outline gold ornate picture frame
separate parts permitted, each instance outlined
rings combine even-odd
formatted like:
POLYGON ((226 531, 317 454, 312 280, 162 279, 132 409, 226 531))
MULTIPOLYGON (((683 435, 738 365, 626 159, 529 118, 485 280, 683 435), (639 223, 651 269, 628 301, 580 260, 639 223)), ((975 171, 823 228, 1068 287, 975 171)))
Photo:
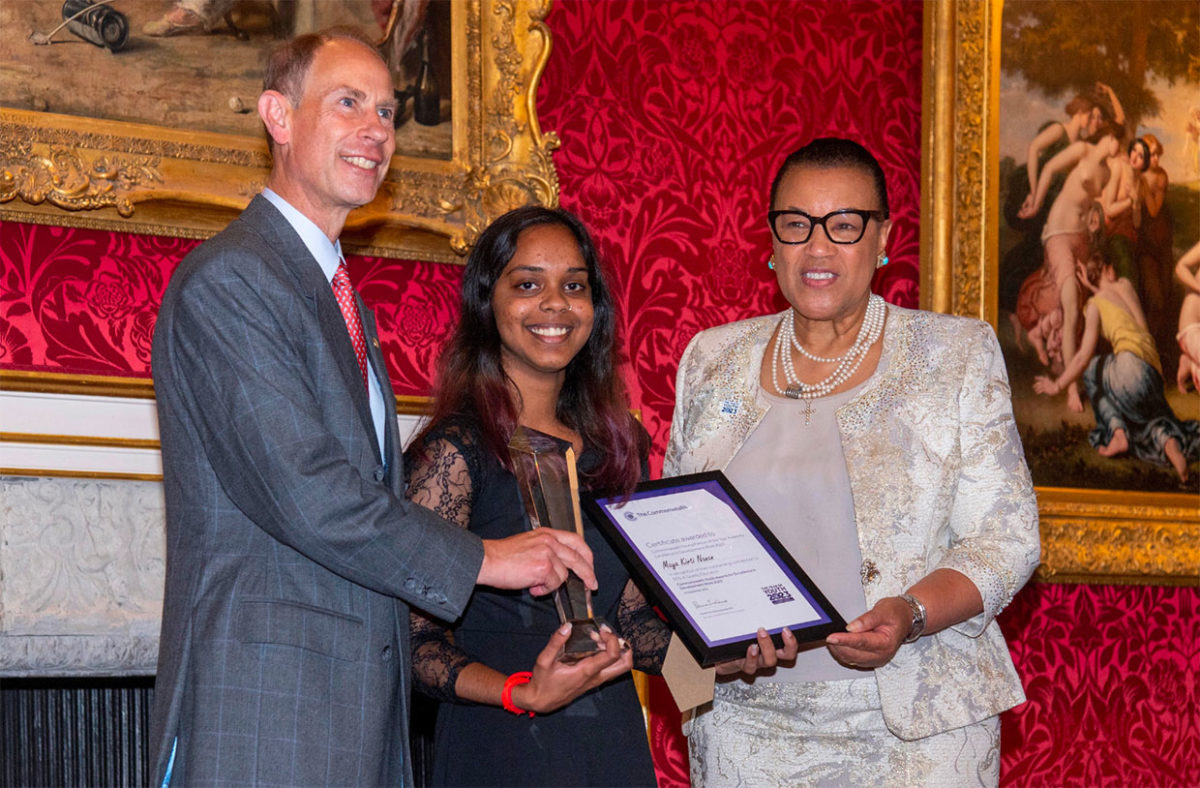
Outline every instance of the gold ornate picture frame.
MULTIPOLYGON (((449 159, 395 155, 376 200, 350 214, 342 241, 352 251, 398 258, 458 262, 483 227, 505 210, 525 204, 558 205, 558 181, 550 153, 559 145, 556 134, 541 132, 536 111, 536 86, 550 54, 551 36, 544 22, 551 0, 451 0, 452 144, 449 159)), ((264 184, 270 165, 265 138, 207 132, 6 108, 0 110, 0 220, 83 227, 204 239, 224 227, 264 184)))
MULTIPOLYGON (((921 307, 980 318, 995 326, 998 318, 997 296, 999 195, 998 120, 1001 0, 926 0, 924 15, 924 86, 922 133, 921 307)), ((1040 581, 1200 585, 1200 500, 1193 494, 1037 487, 1043 547, 1042 563, 1035 577, 1040 581)))

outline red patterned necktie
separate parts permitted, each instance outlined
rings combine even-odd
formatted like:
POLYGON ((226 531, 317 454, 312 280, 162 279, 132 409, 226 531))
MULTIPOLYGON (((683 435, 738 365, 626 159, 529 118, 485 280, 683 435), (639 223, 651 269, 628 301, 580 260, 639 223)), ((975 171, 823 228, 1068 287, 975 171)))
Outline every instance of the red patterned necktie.
POLYGON ((367 357, 364 330, 357 307, 345 260, 341 258, 336 272, 332 280, 332 289, 342 313, 364 382, 367 387, 367 357))

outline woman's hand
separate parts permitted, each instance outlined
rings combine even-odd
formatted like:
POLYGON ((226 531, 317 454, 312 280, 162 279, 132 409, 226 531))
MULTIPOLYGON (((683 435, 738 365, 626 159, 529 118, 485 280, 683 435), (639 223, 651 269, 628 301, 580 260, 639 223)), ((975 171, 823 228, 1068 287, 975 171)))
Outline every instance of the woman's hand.
POLYGON ((1024 200, 1018 212, 1018 217, 1024 219, 1033 217, 1040 209, 1040 203, 1036 200, 1034 195, 1030 194, 1024 200))
POLYGON ((1094 294, 1099 292, 1099 289, 1090 282, 1088 278, 1086 266, 1081 262, 1077 260, 1075 272, 1076 278, 1082 287, 1094 294))
POLYGON ((765 629, 761 628, 757 630, 757 641, 748 647, 745 658, 716 663, 715 670, 718 675, 730 675, 740 673, 751 677, 761 670, 773 669, 779 662, 790 662, 794 660, 798 651, 798 643, 794 635, 786 628, 782 630, 783 649, 777 649, 772 639, 765 629))
POLYGON ((882 599, 870 610, 847 624, 846 632, 830 634, 825 641, 832 655, 840 662, 850 667, 863 668, 876 668, 886 664, 891 660, 909 632, 912 622, 912 611, 908 604, 898 597, 887 597, 882 599))
POLYGON ((616 635, 607 625, 602 625, 599 635, 594 637, 603 647, 602 651, 569 664, 558 661, 572 629, 571 624, 565 624, 552 635, 536 661, 530 682, 513 688, 511 701, 519 708, 541 714, 554 711, 565 706, 582 694, 627 672, 632 668, 633 654, 627 643, 616 635))
POLYGON ((1035 377, 1033 387, 1036 393, 1045 395, 1054 396, 1061 392, 1061 388, 1050 376, 1040 375, 1035 377))

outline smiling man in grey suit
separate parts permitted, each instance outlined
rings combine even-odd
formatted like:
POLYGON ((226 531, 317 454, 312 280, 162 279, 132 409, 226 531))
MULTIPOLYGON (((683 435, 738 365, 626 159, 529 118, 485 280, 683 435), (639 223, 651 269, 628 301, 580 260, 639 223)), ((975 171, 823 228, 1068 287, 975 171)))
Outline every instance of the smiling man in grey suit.
POLYGON ((275 160, 267 187, 228 228, 186 256, 164 296, 152 350, 167 503, 167 571, 161 643, 152 723, 157 773, 164 782, 291 785, 412 784, 408 755, 408 604, 448 620, 457 617, 477 583, 545 594, 573 570, 594 587, 590 551, 574 536, 544 528, 501 541, 484 541, 405 500, 394 400, 372 318, 349 285, 337 240, 349 211, 373 199, 394 151, 394 92, 385 64, 369 45, 347 34, 327 33, 296 38, 272 54, 258 106, 275 160))

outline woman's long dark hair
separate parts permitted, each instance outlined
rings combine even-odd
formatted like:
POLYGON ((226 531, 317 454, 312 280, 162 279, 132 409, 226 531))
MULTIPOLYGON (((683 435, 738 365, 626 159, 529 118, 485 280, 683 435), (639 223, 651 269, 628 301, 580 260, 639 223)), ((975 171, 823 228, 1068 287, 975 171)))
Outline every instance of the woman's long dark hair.
POLYGON ((582 221, 566 210, 529 206, 510 211, 495 220, 479 237, 470 254, 463 275, 460 321, 440 358, 431 419, 412 444, 420 448, 429 432, 447 420, 460 419, 478 423, 486 447, 507 470, 512 468, 507 445, 518 423, 519 407, 510 394, 510 382, 501 363, 501 341, 492 309, 494 286, 515 253, 521 232, 542 225, 560 225, 573 233, 586 266, 594 313, 592 330, 586 344, 568 364, 555 415, 564 424, 580 433, 586 443, 600 451, 601 463, 587 478, 592 488, 628 493, 640 479, 640 431, 633 422, 625 386, 617 370, 620 358, 617 346, 617 312, 592 239, 582 221))
POLYGON ((1149 143, 1144 138, 1135 138, 1129 142, 1127 149, 1127 154, 1131 154, 1134 147, 1141 147, 1143 155, 1143 165, 1136 171, 1142 173, 1148 171, 1150 167, 1151 152, 1149 143))

